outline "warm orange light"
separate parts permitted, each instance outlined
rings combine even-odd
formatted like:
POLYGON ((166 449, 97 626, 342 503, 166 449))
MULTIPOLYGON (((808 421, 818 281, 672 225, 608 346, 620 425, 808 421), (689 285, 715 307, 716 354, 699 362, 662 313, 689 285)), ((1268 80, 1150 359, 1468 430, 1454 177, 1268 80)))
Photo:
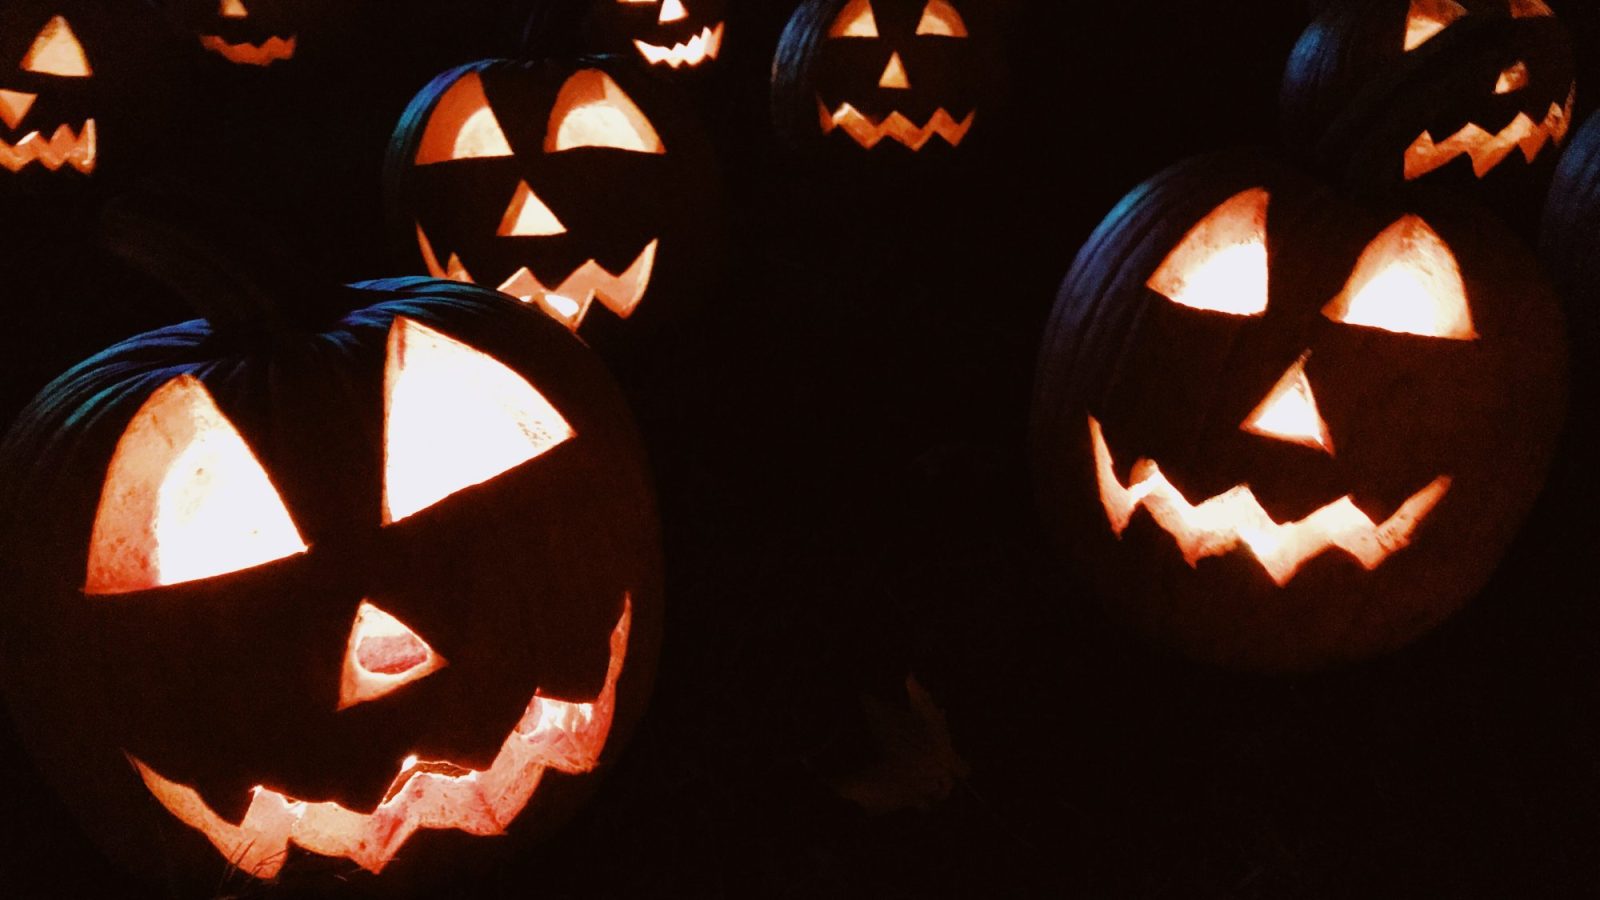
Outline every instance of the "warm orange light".
POLYGON ((587 147, 610 148, 649 154, 664 154, 666 150, 656 131, 645 115, 606 72, 588 68, 572 75, 563 86, 553 107, 547 132, 545 150, 552 153, 587 147))
POLYGON ((57 15, 45 25, 24 57, 22 67, 25 71, 67 77, 88 77, 93 73, 82 46, 64 16, 57 15))
POLYGON ((549 315, 575 331, 580 327, 594 301, 598 300, 621 318, 629 318, 641 303, 648 289, 660 242, 658 238, 650 242, 622 275, 615 275, 593 260, 587 261, 553 289, 548 288, 526 267, 521 268, 498 287, 500 291, 528 303, 536 303, 549 315))
POLYGON ((902 60, 897 52, 892 54, 890 59, 879 81, 879 87, 886 89, 909 89, 911 85, 902 60))
POLYGON ((1404 50, 1410 52, 1434 37, 1454 22, 1467 15, 1467 10, 1454 0, 1411 0, 1406 26, 1404 50))
POLYGON ((525 180, 520 182, 496 235, 503 237, 533 237, 561 235, 566 233, 567 229, 543 201, 532 190, 525 180))
POLYGON ((1553 10, 1542 0, 1510 0, 1510 10, 1513 18, 1549 17, 1555 16, 1553 10))
POLYGON ((91 536, 85 593, 92 595, 120 594, 183 583, 242 570, 305 552, 307 548, 281 498, 258 460, 197 378, 183 374, 156 390, 136 413, 118 443, 109 466, 91 536))
POLYGON ((426 268, 432 277, 467 283, 475 283, 457 254, 452 252, 446 265, 441 265, 431 243, 419 222, 416 227, 420 251, 426 268))
POLYGON ((929 35, 962 38, 969 37, 964 21, 957 10, 946 0, 929 0, 916 31, 917 35, 929 35))
POLYGON ((961 145, 975 121, 976 110, 958 122, 946 109, 940 108, 935 111, 926 125, 920 127, 897 110, 881 120, 862 113, 847 101, 831 112, 819 98, 821 128, 825 135, 841 129, 864 149, 871 150, 885 140, 893 140, 915 151, 921 151, 934 137, 939 137, 952 147, 961 145))
POLYGON ((223 18, 240 19, 247 18, 249 14, 245 4, 240 0, 220 0, 219 16, 223 18))
POLYGON ((172 782, 135 757, 128 757, 151 794, 178 820, 203 834, 229 863, 255 878, 272 879, 280 873, 292 844, 317 855, 347 859, 372 873, 380 873, 419 829, 453 829, 480 836, 500 835, 525 810, 548 769, 573 775, 591 772, 598 764, 613 722, 616 689, 626 657, 631 621, 631 600, 625 600, 624 610, 610 638, 610 661, 601 694, 591 703, 562 702, 535 695, 489 767, 477 772, 450 763, 405 759, 384 800, 369 814, 352 811, 334 802, 300 800, 264 787, 256 788, 242 821, 237 826, 218 817, 194 788, 172 782))
POLYGON ((664 0, 658 17, 658 23, 665 24, 685 20, 688 16, 688 12, 681 0, 664 0))
POLYGON ((439 100, 430 116, 418 148, 415 164, 421 166, 463 159, 508 157, 512 155, 512 149, 487 100, 479 73, 469 72, 456 81, 439 100))
POLYGON ((466 488, 484 482, 539 456, 576 435, 565 419, 528 381, 494 358, 414 320, 399 317, 390 328, 385 376, 385 469, 383 523, 388 524, 405 519, 466 488))
POLYGON ((342 669, 338 710, 382 698, 443 668, 447 663, 420 636, 393 616, 365 600, 360 604, 348 642, 342 669))
POLYGON ((1418 527, 1447 493, 1452 478, 1441 476, 1409 498, 1381 525, 1377 525, 1346 496, 1324 506, 1300 521, 1283 524, 1273 521, 1247 485, 1240 485, 1196 505, 1190 504, 1153 461, 1141 458, 1131 469, 1131 484, 1125 488, 1116 476, 1113 460, 1098 420, 1088 417, 1101 501, 1113 531, 1120 538, 1141 506, 1174 540, 1191 568, 1204 558, 1223 555, 1241 547, 1249 551, 1278 586, 1286 586, 1305 563, 1331 549, 1341 549, 1370 571, 1410 544, 1418 527))
POLYGON ((1343 291, 1324 308, 1324 315, 1336 322, 1400 333, 1455 340, 1477 339, 1459 266, 1450 248, 1419 216, 1407 215, 1386 229, 1366 247, 1343 291))
MULTIPOLYGON (((1564 105, 1552 103, 1542 121, 1535 122, 1527 113, 1519 113, 1514 120, 1499 132, 1492 133, 1471 122, 1442 142, 1436 142, 1430 132, 1423 132, 1404 153, 1404 178, 1414 180, 1430 173, 1465 155, 1471 157, 1475 175, 1481 179, 1519 149, 1528 163, 1533 163, 1547 144, 1563 142, 1569 130, 1576 96, 1574 85, 1564 105)), ((1502 74, 1502 83, 1507 84, 1508 75, 1502 74)))
POLYGON ((0 121, 3 121, 7 128, 14 129, 18 127, 25 118, 33 103, 37 98, 37 94, 0 89, 0 121))
POLYGON ((709 26, 687 40, 669 47, 653 44, 637 39, 633 42, 641 55, 652 65, 666 65, 673 69, 684 67, 694 68, 718 57, 724 40, 725 24, 720 22, 713 26, 709 26))
POLYGON ((836 18, 829 31, 829 38, 878 38, 879 34, 877 23, 869 0, 850 0, 836 18))
POLYGON ((1240 427, 1246 432, 1301 445, 1333 454, 1334 450, 1330 432, 1318 409, 1304 365, 1311 354, 1307 351, 1284 374, 1262 402, 1246 419, 1240 427))
POLYGON ((217 35, 200 35, 199 40, 203 48, 236 64, 266 67, 278 62, 294 59, 297 48, 297 36, 280 37, 273 36, 258 44, 247 42, 232 43, 217 35))
POLYGON ((76 132, 66 124, 59 125, 48 140, 37 130, 31 131, 13 145, 0 138, 0 166, 14 173, 35 162, 51 171, 57 171, 66 165, 84 174, 91 174, 95 169, 97 158, 97 133, 95 119, 85 120, 81 130, 76 132))
POLYGON ((1187 233, 1147 282, 1148 287, 1178 304, 1195 309, 1244 316, 1257 316, 1266 311, 1269 299, 1269 264, 1266 237, 1267 213, 1271 195, 1262 187, 1240 192, 1217 207, 1187 233))
POLYGON ((1527 86, 1529 79, 1529 71, 1525 62, 1519 60, 1507 68, 1499 75, 1495 89, 1495 94, 1502 95, 1520 90, 1527 86))

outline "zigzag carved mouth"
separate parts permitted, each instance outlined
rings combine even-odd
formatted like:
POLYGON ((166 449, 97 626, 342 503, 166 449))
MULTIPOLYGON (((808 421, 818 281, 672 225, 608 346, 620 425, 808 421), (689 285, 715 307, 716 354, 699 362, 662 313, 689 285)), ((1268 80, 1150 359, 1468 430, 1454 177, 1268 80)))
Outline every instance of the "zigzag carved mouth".
POLYGON ((1519 113, 1513 121, 1498 133, 1491 133, 1471 122, 1443 141, 1436 143, 1430 132, 1423 132, 1406 151, 1404 157, 1404 173, 1406 181, 1414 180, 1441 168, 1460 156, 1467 155, 1472 159, 1475 176, 1482 178, 1520 148, 1527 162, 1533 164, 1547 143, 1561 144, 1568 132, 1575 102, 1575 87, 1564 105, 1552 103, 1544 119, 1536 123, 1527 113, 1519 113))
POLYGON ((0 166, 14 173, 18 172, 31 163, 36 163, 52 171, 60 170, 64 166, 69 166, 86 175, 94 171, 97 155, 97 135, 95 122, 92 118, 85 121, 80 131, 76 132, 68 125, 60 125, 47 141, 38 130, 30 132, 14 145, 0 139, 0 166))
POLYGON ((713 27, 707 27, 699 34, 682 43, 667 47, 651 44, 641 40, 634 40, 635 46, 651 65, 667 65, 674 69, 686 66, 693 68, 718 57, 723 40, 725 24, 720 22, 713 27))
MULTIPOLYGON (((653 239, 640 253, 629 267, 620 274, 614 274, 594 260, 586 261, 554 288, 547 288, 525 265, 496 288, 526 303, 536 304, 548 314, 574 331, 578 330, 596 300, 624 320, 631 317, 647 294, 661 240, 653 239)), ((476 284, 457 254, 451 253, 443 266, 419 222, 417 229, 419 245, 427 270, 434 277, 476 284)))
POLYGON ((951 146, 958 146, 965 138, 975 119, 975 111, 968 114, 963 121, 957 122, 949 112, 942 108, 937 109, 926 125, 919 127, 897 110, 879 121, 861 112, 848 102, 842 104, 831 113, 820 97, 818 101, 823 134, 827 135, 838 129, 842 129, 863 148, 870 150, 886 139, 893 139, 917 152, 936 136, 941 137, 951 146))
POLYGON ((446 763, 406 759, 381 803, 370 813, 355 812, 333 802, 299 801, 277 791, 257 786, 242 821, 235 826, 213 812, 194 788, 172 782, 130 754, 129 759, 152 794, 176 819, 203 833, 229 862, 254 877, 271 880, 282 870, 291 843, 314 854, 348 859, 370 872, 379 873, 418 829, 454 829, 478 836, 500 835, 525 809, 548 769, 569 774, 586 774, 597 766, 614 718, 616 688, 625 659, 631 623, 631 600, 625 600, 624 610, 610 637, 610 661, 602 692, 590 704, 559 701, 535 695, 487 770, 475 771, 446 763))
POLYGON ((1119 538, 1125 533, 1135 512, 1142 506, 1162 529, 1172 536, 1191 568, 1202 558, 1223 555, 1241 547, 1251 552, 1278 586, 1286 586, 1304 564, 1332 548, 1346 552, 1370 572, 1410 544, 1417 528, 1446 494, 1453 480, 1448 476, 1439 477, 1405 501, 1382 525, 1376 524, 1346 495, 1298 521, 1281 524, 1271 518, 1247 485, 1240 485, 1196 505, 1190 503, 1150 459, 1139 459, 1130 471, 1131 484, 1125 488, 1115 474, 1113 459, 1097 419, 1088 417, 1100 496, 1111 527, 1119 538))
POLYGON ((274 62, 293 59, 297 48, 297 36, 292 35, 287 38, 272 37, 258 45, 246 42, 231 43, 215 35, 201 35, 199 39, 204 48, 223 57, 236 64, 259 66, 271 66, 274 62))

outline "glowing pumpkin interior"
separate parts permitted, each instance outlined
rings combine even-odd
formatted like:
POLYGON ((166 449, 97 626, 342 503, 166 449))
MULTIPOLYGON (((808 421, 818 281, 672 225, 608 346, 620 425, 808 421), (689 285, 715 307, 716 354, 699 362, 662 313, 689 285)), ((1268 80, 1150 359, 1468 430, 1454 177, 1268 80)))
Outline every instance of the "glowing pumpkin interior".
MULTIPOLYGON (((181 374, 152 393, 127 426, 111 458, 90 538, 86 593, 107 602, 182 602, 181 598, 137 598, 134 594, 219 576, 316 551, 306 544, 264 466, 199 378, 181 374)), ((196 789, 170 779, 131 752, 128 758, 153 797, 175 818, 204 835, 222 856, 256 878, 276 877, 291 845, 319 855, 345 858, 374 873, 381 871, 419 829, 455 829, 475 835, 498 835, 526 809, 547 770, 579 774, 596 767, 609 733, 631 625, 631 601, 627 596, 609 639, 609 661, 601 691, 587 702, 562 701, 535 692, 488 767, 473 769, 444 760, 405 759, 381 802, 373 810, 352 810, 336 802, 306 800, 273 785, 258 786, 241 821, 231 823, 215 813, 196 789)), ((522 466, 576 436, 569 422, 525 377, 484 352, 416 320, 400 317, 391 326, 385 351, 382 525, 389 529, 461 492, 522 466)), ((400 694, 449 667, 425 634, 370 599, 361 599, 343 649, 337 692, 320 699, 341 714, 400 694)))
MULTIPOLYGON (((1118 477, 1115 456, 1098 421, 1091 415, 1088 424, 1100 500, 1113 531, 1120 537, 1141 507, 1176 543, 1189 565, 1242 548, 1250 553, 1279 587, 1287 585, 1308 561, 1332 549, 1341 549, 1370 571, 1409 545, 1417 529, 1449 491, 1453 477, 1445 472, 1406 499, 1390 517, 1379 523, 1360 510, 1350 494, 1334 499, 1301 520, 1284 523, 1274 520, 1246 483, 1201 501, 1192 503, 1151 458, 1134 461, 1127 484, 1118 477)), ((1333 324, 1446 341, 1478 340, 1459 263, 1443 239, 1418 216, 1408 214, 1382 231, 1363 249, 1342 291, 1323 306, 1322 315, 1333 324)), ((1202 314, 1256 320, 1268 314, 1270 298, 1268 231, 1269 191, 1258 187, 1236 193, 1207 214, 1178 241, 1147 281, 1147 287, 1167 301, 1202 314)), ((1308 367, 1313 352, 1306 347, 1237 426, 1244 433, 1333 457, 1336 441, 1321 411, 1308 367)))

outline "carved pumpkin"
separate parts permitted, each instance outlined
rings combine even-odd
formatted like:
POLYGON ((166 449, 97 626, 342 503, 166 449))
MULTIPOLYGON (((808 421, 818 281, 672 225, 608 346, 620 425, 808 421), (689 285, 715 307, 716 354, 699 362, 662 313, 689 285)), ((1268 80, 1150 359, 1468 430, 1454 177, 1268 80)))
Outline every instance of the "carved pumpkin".
POLYGON ((808 0, 796 10, 781 38, 773 71, 773 115, 779 131, 791 145, 822 144, 876 154, 942 154, 964 145, 983 113, 982 106, 995 65, 989 21, 976 19, 977 5, 954 0, 808 0))
POLYGON ((356 18, 355 0, 332 4, 307 0, 163 0, 183 28, 194 36, 201 48, 211 57, 231 65, 255 68, 265 68, 284 64, 302 55, 307 31, 318 37, 334 32, 348 20, 356 18))
POLYGON ((1322 165, 1360 185, 1384 187, 1417 182, 1444 183, 1463 188, 1517 218, 1539 205, 1569 125, 1576 91, 1574 62, 1566 31, 1543 0, 1362 0, 1329 6, 1305 32, 1293 52, 1283 87, 1283 110, 1287 139, 1322 165))
POLYGON ((1494 569, 1541 486, 1564 414, 1565 346, 1560 310, 1530 256, 1492 220, 1446 209, 1362 209, 1335 196, 1286 166, 1242 156, 1204 159, 1178 166, 1136 190, 1107 218, 1082 250, 1060 293, 1040 361, 1034 408, 1034 454, 1041 509, 1116 614, 1194 658, 1254 669, 1304 669, 1398 648, 1462 607, 1494 569))
POLYGON ((416 279, 348 288, 355 311, 322 330, 224 328, 195 322, 136 337, 83 364, 45 390, 4 445, 1 494, 32 526, 5 534, 8 594, 4 608, 9 697, 32 749, 95 837, 134 870, 212 884, 228 865, 254 878, 447 873, 466 863, 474 847, 544 832, 570 811, 641 711, 654 663, 660 623, 658 549, 651 494, 631 418, 601 365, 563 330, 505 298, 477 288, 416 279))
POLYGON ((705 136, 660 84, 616 60, 590 60, 581 63, 486 61, 457 68, 437 78, 412 101, 392 139, 386 177, 396 231, 407 248, 417 248, 426 271, 437 277, 494 287, 540 309, 592 341, 595 331, 671 318, 671 303, 694 296, 713 276, 720 194, 705 136))
POLYGON ((103 170, 107 154, 132 168, 133 159, 151 140, 169 141, 168 121, 180 80, 163 50, 154 12, 140 1, 106 4, 77 0, 15 0, 0 7, 0 184, 25 180, 49 190, 64 179, 88 178, 103 170))
POLYGON ((592 0, 587 28, 595 45, 608 53, 633 54, 657 71, 686 72, 707 68, 715 62, 722 51, 726 30, 725 14, 726 0, 592 0))

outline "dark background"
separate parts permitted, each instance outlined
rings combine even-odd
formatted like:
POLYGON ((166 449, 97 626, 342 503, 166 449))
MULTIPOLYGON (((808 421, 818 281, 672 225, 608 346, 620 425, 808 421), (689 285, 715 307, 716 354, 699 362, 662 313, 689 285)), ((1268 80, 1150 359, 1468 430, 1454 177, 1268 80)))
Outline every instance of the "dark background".
MULTIPOLYGON (((1123 193, 1172 161, 1218 146, 1274 142, 1278 75, 1309 12, 1288 0, 1091 3, 1004 1, 1010 93, 969 163, 882 188, 805 167, 781 154, 766 131, 766 72, 790 2, 735 2, 718 82, 697 89, 726 169, 731 242, 724 286, 688 328, 612 361, 635 400, 656 465, 668 557, 668 636, 653 707, 589 807, 556 839, 469 877, 460 896, 683 896, 1490 897, 1593 896, 1600 887, 1600 620, 1593 603, 1595 524, 1543 508, 1491 587, 1464 614, 1405 653, 1309 678, 1251 678, 1190 666, 1115 629, 1045 547, 1031 506, 1024 448, 1035 348, 1056 287, 1085 236, 1123 193), (911 675, 942 710, 960 767, 949 765, 906 698, 911 675), (904 810, 869 814, 838 788, 848 783, 904 810)), ((411 0, 348 37, 365 54, 358 72, 327 69, 286 86, 201 79, 183 126, 197 148, 150 181, 197 183, 276 233, 314 277, 346 279, 400 274, 385 245, 377 172, 388 130, 411 93, 446 65, 510 50, 519 3, 480 3, 454 16, 411 0)), ((111 265, 62 265, 96 255, 65 232, 99 200, 73 207, 56 249, 10 269, 12 391, 28 390, 138 320, 168 316, 164 291, 111 265), (97 313, 108 295, 133 308, 113 322, 97 313)), ((89 848, 34 775, 8 728, 0 746, 0 887, 6 896, 140 896, 89 848)), ((1582 73, 1600 60, 1600 15, 1581 0, 1553 3, 1576 31, 1582 73)))

